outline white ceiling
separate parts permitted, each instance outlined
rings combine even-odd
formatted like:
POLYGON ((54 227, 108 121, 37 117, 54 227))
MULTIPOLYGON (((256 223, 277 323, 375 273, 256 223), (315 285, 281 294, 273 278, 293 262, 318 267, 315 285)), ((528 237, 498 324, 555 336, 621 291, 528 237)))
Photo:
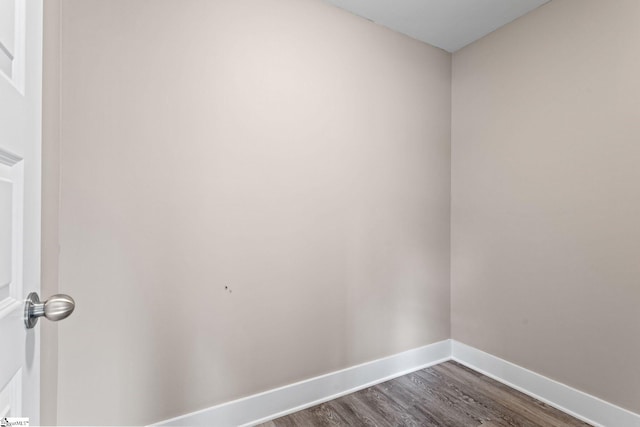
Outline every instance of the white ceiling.
POLYGON ((491 32, 549 1, 550 0, 325 0, 339 7, 399 32, 450 52, 453 52, 481 38, 491 32))

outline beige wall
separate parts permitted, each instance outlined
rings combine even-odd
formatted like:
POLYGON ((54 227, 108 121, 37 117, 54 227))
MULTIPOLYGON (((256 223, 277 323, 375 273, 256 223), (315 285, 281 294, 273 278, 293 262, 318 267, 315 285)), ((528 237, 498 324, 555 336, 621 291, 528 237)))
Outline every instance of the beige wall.
POLYGON ((453 55, 452 202, 452 337, 636 412, 640 412, 640 323, 639 319, 640 293, 640 74, 640 1, 556 0, 453 55))
MULTIPOLYGON (((60 92, 60 0, 45 0, 43 4, 44 21, 43 36, 43 80, 42 121, 42 179, 41 278, 41 299, 58 293, 59 237, 58 211, 59 207, 59 180, 60 92)), ((38 322, 41 333, 41 380, 40 389, 41 415, 40 420, 43 425, 55 424, 57 416, 58 324, 54 322, 38 322)))
POLYGON ((76 298, 76 313, 59 326, 58 420, 60 424, 142 424, 156 421, 444 339, 449 338, 450 55, 322 3, 309 0, 172 1, 168 0, 63 0, 62 5, 60 290, 76 298))

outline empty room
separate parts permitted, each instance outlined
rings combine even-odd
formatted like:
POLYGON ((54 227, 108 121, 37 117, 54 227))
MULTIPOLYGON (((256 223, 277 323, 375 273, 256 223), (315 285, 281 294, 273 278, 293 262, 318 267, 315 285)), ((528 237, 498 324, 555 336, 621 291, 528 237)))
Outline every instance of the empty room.
POLYGON ((566 426, 640 427, 640 0, 0 0, 0 426, 8 426, 389 426, 493 427, 566 426))

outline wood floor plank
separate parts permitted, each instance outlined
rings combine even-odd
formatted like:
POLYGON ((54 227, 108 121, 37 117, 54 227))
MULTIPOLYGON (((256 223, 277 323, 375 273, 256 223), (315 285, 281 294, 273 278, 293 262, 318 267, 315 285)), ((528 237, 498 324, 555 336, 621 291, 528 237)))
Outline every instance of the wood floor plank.
POLYGON ((515 390, 497 381, 476 372, 462 365, 453 362, 452 364, 438 366, 435 371, 441 370, 452 380, 464 385, 471 391, 477 390, 477 387, 482 387, 482 396, 500 402, 506 407, 526 418, 536 425, 542 424, 549 427, 584 426, 585 423, 546 404, 525 394, 515 390))
POLYGON ((437 383, 424 378, 415 373, 411 373, 405 377, 398 378, 398 383, 406 388, 407 391, 417 396, 418 402, 415 406, 423 411, 431 414, 442 422, 445 426, 474 426, 479 424, 478 420, 466 411, 460 411, 460 402, 447 390, 437 383))
POLYGON ((548 405, 453 361, 449 361, 342 397, 302 411, 264 423, 261 427, 326 426, 366 426, 385 427, 389 426, 468 427, 583 427, 589 425, 548 405))
POLYGON ((439 404, 433 404, 434 399, 438 396, 428 389, 426 391, 415 386, 413 382, 409 381, 409 376, 399 378, 397 381, 389 381, 378 385, 388 396, 402 407, 417 420, 421 426, 429 426, 446 427, 460 425, 461 422, 467 422, 469 419, 461 418, 463 414, 451 413, 447 413, 445 407, 439 404))
POLYGON ((354 394, 336 400, 332 402, 336 407, 340 407, 347 421, 348 425, 373 426, 390 427, 390 424, 383 420, 379 419, 376 413, 367 406, 362 404, 354 394))
POLYGON ((339 413, 336 409, 336 407, 330 402, 325 403, 309 409, 309 413, 313 414, 313 418, 321 422, 319 425, 330 427, 333 426, 341 426, 345 425, 346 421, 339 413))
POLYGON ((357 393, 354 397, 365 403, 376 414, 377 419, 381 419, 393 426, 404 425, 408 426, 417 424, 411 415, 400 406, 386 396, 376 385, 365 390, 361 393, 357 393))
POLYGON ((456 383, 454 379, 440 373, 436 368, 427 373, 421 371, 416 373, 417 376, 431 379, 430 384, 434 387, 438 387, 442 389, 444 394, 448 395, 449 399, 456 401, 458 410, 465 413, 476 421, 476 425, 480 425, 484 422, 489 421, 494 421, 510 426, 535 427, 535 424, 531 424, 528 419, 521 414, 504 405, 500 400, 486 398, 483 388, 472 388, 467 385, 456 383))

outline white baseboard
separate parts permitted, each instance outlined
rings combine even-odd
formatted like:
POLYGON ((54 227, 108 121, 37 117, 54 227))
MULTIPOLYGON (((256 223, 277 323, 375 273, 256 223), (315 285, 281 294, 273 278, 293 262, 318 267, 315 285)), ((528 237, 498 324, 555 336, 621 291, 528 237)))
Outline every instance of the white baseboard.
POLYGON ((595 426, 610 427, 640 427, 640 415, 634 413, 531 371, 509 362, 459 342, 452 340, 452 359, 472 369, 533 397, 577 418, 595 426))
POLYGON ((436 343, 363 364, 271 390, 157 423, 156 426, 215 426, 220 427, 251 426, 313 406, 417 370, 450 360, 454 360, 472 369, 533 397, 588 423, 600 427, 640 427, 640 415, 629 411, 477 349, 453 340, 445 340, 436 343))
POLYGON ((205 409, 155 424, 159 426, 215 426, 219 427, 230 426, 250 426, 292 413, 385 381, 449 360, 451 353, 451 339, 436 343, 310 379, 205 409))

